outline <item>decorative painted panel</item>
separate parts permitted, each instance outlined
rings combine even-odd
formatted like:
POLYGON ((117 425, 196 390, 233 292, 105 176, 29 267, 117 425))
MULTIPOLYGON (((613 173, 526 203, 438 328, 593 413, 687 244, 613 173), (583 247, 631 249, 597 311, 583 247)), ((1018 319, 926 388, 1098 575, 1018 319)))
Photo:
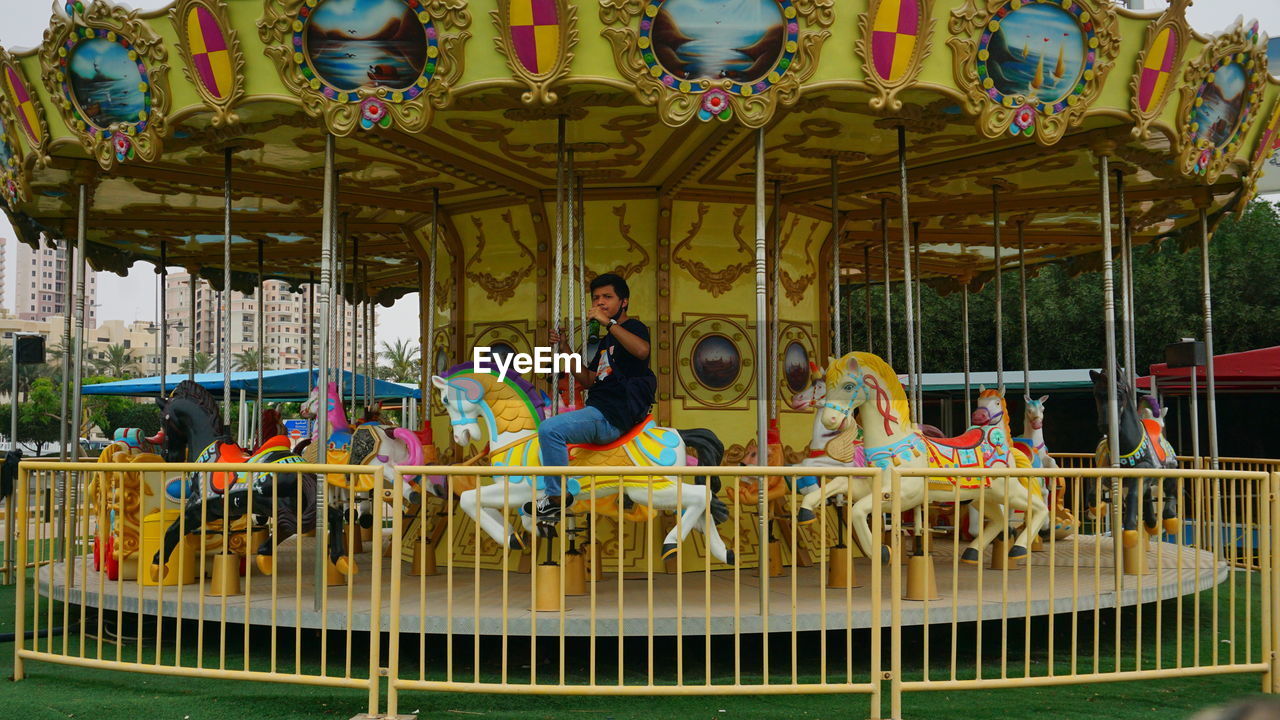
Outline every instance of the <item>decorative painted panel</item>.
POLYGON ((1241 141, 1248 133, 1256 118, 1267 79, 1266 47, 1260 40, 1256 21, 1247 28, 1238 22, 1232 29, 1214 39, 1199 58, 1188 65, 1183 79, 1180 115, 1182 122, 1180 137, 1180 167, 1183 173, 1202 175, 1209 182, 1214 182, 1236 155, 1241 141))
POLYGON ((872 0, 868 10, 859 17, 860 35, 856 45, 857 54, 862 61, 867 81, 878 94, 870 100, 870 107, 878 110, 884 108, 895 111, 903 106, 897 96, 904 88, 914 83, 919 75, 924 61, 930 53, 934 22, 932 18, 933 0, 872 0))
POLYGON ((231 28, 225 3, 217 0, 180 0, 168 13, 179 38, 177 49, 185 63, 184 72, 187 78, 196 88, 205 104, 216 111, 211 121, 215 127, 238 122, 238 117, 231 109, 244 95, 244 76, 245 60, 236 31, 231 28))
POLYGON ((1137 71, 1131 83, 1132 93, 1132 110, 1135 120, 1134 137, 1145 138, 1149 135, 1148 126, 1164 109, 1176 81, 1190 35, 1185 16, 1185 10, 1191 0, 1174 0, 1162 16, 1148 27, 1145 46, 1137 61, 1137 71))
POLYGON ((568 0, 499 0, 497 9, 490 13, 498 32, 495 44, 499 52, 505 55, 512 73, 520 80, 529 85, 529 90, 522 95, 522 101, 528 104, 540 103, 554 104, 559 96, 548 88, 568 74, 574 56, 572 51, 578 40, 577 7, 568 0))

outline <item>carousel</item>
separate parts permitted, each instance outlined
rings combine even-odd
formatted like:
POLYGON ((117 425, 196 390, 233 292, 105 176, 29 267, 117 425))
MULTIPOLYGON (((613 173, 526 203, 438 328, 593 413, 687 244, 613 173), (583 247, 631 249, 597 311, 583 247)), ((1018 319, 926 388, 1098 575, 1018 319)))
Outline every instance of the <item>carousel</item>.
MULTIPOLYGON (((1239 21, 1212 37, 1189 28, 1182 0, 1159 12, 1131 12, 1105 0, 541 0, 263 0, 177 0, 163 11, 140 13, 103 0, 56 7, 43 41, 34 51, 0 51, 0 195, 22 242, 64 248, 80 269, 67 297, 81 298, 85 266, 123 274, 139 263, 183 268, 218 287, 255 294, 268 279, 314 294, 316 389, 373 366, 373 308, 418 293, 422 405, 397 428, 359 425, 356 395, 330 389, 308 452, 270 441, 213 461, 333 462, 332 473, 270 472, 176 483, 155 461, 191 461, 217 439, 228 401, 166 377, 165 434, 155 447, 128 437, 103 459, 142 463, 145 472, 103 471, 87 493, 47 480, 60 499, 88 498, 79 519, 98 540, 131 532, 111 560, 135 569, 100 582, 106 563, 61 555, 36 578, 40 593, 111 610, 235 622, 439 633, 681 634, 881 626, 880 557, 898 554, 900 530, 920 540, 889 562, 923 568, 905 625, 1033 615, 1144 603, 1216 587, 1230 571, 1215 553, 1182 543, 1175 491, 1129 479, 1058 485, 1042 435, 1045 406, 1014 384, 975 395, 974 431, 942 439, 921 421, 920 285, 964 295, 1018 278, 1023 304, 963 322, 1002 324, 1002 313, 1023 313, 1022 359, 1027 338, 1025 279, 1047 263, 1104 274, 1107 339, 1098 346, 1100 428, 1117 442, 1098 456, 1102 467, 1170 467, 1168 448, 1135 432, 1132 274, 1133 248, 1168 241, 1205 254, 1217 223, 1246 206, 1280 138, 1280 93, 1258 25, 1239 21), (649 326, 657 394, 651 417, 616 446, 578 449, 572 464, 618 470, 573 480, 586 500, 550 531, 518 510, 540 492, 534 473, 499 475, 491 468, 538 465, 526 449, 542 418, 581 406, 583 390, 550 375, 502 379, 471 364, 473 347, 528 354, 565 326, 574 348, 588 348, 587 283, 612 272, 631 285, 630 314, 649 326), (541 608, 507 600, 567 577, 598 587, 604 625, 573 591, 541 608), (119 590, 118 584, 203 585, 206 553, 217 593, 246 596, 231 603, 119 590), (180 540, 210 520, 193 505, 223 506, 238 484, 250 506, 217 516, 219 540, 196 547, 180 540), (1025 574, 1026 594, 992 605, 974 565, 1025 574), (356 305, 366 360, 341 368, 337 317, 356 305), (871 489, 880 468, 956 471, 957 476, 904 478, 895 498, 871 489), (1111 493, 1108 508, 1086 523, 1087 485, 1111 493), (986 468, 1024 468, 1026 477, 971 483, 986 468), (399 474, 396 465, 460 467, 456 474, 399 474), (872 321, 876 315, 906 319, 906 338, 872 321), (796 585, 839 589, 839 608, 822 592, 798 594, 796 585), (939 587, 956 601, 928 610, 939 587), (1010 409, 1025 410, 1026 427, 1010 427, 1010 409)), ((80 417, 80 363, 70 363, 68 417, 80 417)), ((68 315, 69 348, 81 347, 83 317, 68 315)), ((1213 357, 1207 258, 1204 336, 1213 357)), ((1209 440, 1216 462, 1211 389, 1209 440)))

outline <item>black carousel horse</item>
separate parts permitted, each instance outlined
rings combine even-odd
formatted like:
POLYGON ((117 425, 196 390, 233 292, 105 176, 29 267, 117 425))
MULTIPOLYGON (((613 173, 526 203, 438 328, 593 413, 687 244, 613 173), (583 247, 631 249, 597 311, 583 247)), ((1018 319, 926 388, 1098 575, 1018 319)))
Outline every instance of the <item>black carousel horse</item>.
MULTIPOLYGON (((251 473, 192 472, 188 480, 184 515, 167 527, 162 548, 153 559, 153 573, 160 574, 183 537, 181 528, 184 523, 188 536, 199 533, 202 524, 220 520, 229 523, 248 514, 251 507, 253 523, 265 525, 274 518, 275 523, 270 536, 256 550, 258 567, 266 574, 273 571, 272 557, 277 544, 300 532, 307 532, 315 528, 317 479, 313 473, 286 472, 283 468, 277 472, 251 473), (279 502, 273 514, 273 497, 279 502), (299 507, 299 482, 301 486, 301 503, 299 507)), ((162 414, 161 451, 167 462, 242 462, 286 465, 304 463, 303 458, 291 451, 286 438, 269 439, 253 456, 237 446, 223 424, 217 402, 204 387, 185 379, 172 392, 169 398, 155 400, 162 414)), ((329 558, 344 575, 351 570, 345 548, 342 511, 337 506, 328 506, 329 558)))
MULTIPOLYGON (((1117 370, 1116 401, 1119 411, 1119 467, 1125 469, 1177 469, 1177 458, 1163 449, 1158 423, 1145 423, 1140 419, 1132 388, 1121 370, 1117 370)), ((1162 517, 1166 531, 1176 532, 1178 525, 1178 486, 1176 478, 1153 478, 1128 478, 1122 480, 1122 526, 1126 546, 1136 546, 1140 489, 1144 524, 1149 534, 1159 533, 1162 517), (1162 510, 1158 511, 1161 495, 1163 499, 1162 510)), ((1110 464, 1107 411, 1108 401, 1107 377, 1105 373, 1090 370, 1097 413, 1098 428, 1103 437, 1096 451, 1096 464, 1101 468, 1110 464)), ((1085 506, 1092 508, 1098 501, 1094 481, 1086 479, 1084 489, 1085 506)), ((1104 479, 1102 492, 1107 495, 1109 484, 1104 479)))

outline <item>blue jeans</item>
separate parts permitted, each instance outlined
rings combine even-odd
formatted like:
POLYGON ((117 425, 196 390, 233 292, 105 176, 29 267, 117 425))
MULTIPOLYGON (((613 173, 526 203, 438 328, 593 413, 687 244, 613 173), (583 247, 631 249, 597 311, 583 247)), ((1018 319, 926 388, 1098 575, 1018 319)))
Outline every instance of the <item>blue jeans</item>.
MULTIPOLYGON (((593 407, 586 407, 582 409, 553 416, 541 423, 539 427, 539 439, 542 463, 547 466, 566 466, 570 463, 567 444, 606 444, 617 439, 623 433, 607 421, 600 411, 593 407)), ((546 496, 557 496, 561 494, 561 478, 557 476, 543 476, 542 481, 546 496)))

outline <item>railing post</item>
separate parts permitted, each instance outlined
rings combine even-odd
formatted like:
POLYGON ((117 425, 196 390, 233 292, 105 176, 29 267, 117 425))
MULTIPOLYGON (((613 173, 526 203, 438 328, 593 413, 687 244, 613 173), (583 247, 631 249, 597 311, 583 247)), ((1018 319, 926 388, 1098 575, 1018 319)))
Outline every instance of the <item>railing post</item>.
MULTIPOLYGON (((20 465, 16 492, 11 498, 8 505, 9 516, 5 521, 11 524, 14 520, 14 502, 17 501, 17 559, 15 567, 17 580, 15 613, 14 682, 24 679, 24 670, 22 654, 24 648, 25 620, 27 545, 27 510, 29 505, 28 490, 28 470, 20 465)), ((52 602, 52 590, 49 601, 52 602)))
MULTIPOLYGON (((398 677, 399 657, 400 612, 403 568, 402 564, 403 540, 403 499, 399 488, 403 485, 404 479, 399 468, 393 468, 395 479, 392 493, 392 532, 391 553, 390 622, 388 638, 388 651, 386 717, 395 718, 398 713, 398 690, 396 682, 398 677)), ((426 492, 425 484, 428 475, 420 475, 421 491, 426 492)), ((419 516, 425 515, 426 499, 424 495, 419 516)), ((375 541, 381 543, 381 536, 376 536, 375 541)), ((419 532, 426 532, 423 527, 419 532)), ((421 597, 419 603, 424 601, 421 597)))
MULTIPOLYGON (((371 554, 371 574, 369 634, 369 661, 368 665, 369 683, 368 713, 370 717, 378 717, 378 713, 382 668, 380 660, 381 650, 381 614, 382 596, 381 589, 382 573, 383 512, 384 500, 381 496, 383 487, 381 467, 375 467, 378 471, 372 492, 373 528, 371 554)), ((398 477, 393 492, 398 495, 401 481, 398 477)), ((397 575, 400 567, 393 564, 391 571, 397 575)), ((354 476, 348 475, 350 486, 354 486, 354 476)), ((352 527, 348 532, 360 532, 359 527, 352 527)))
POLYGON ((1267 493, 1267 531, 1261 535, 1266 546, 1263 551, 1263 563, 1264 581, 1269 592, 1264 607, 1264 650, 1270 669, 1266 676, 1263 691, 1272 694, 1280 693, 1280 661, 1277 657, 1277 652, 1280 647, 1280 574, 1277 574, 1272 554, 1276 548, 1280 546, 1280 527, 1277 522, 1280 515, 1280 471, 1271 473, 1267 493))

